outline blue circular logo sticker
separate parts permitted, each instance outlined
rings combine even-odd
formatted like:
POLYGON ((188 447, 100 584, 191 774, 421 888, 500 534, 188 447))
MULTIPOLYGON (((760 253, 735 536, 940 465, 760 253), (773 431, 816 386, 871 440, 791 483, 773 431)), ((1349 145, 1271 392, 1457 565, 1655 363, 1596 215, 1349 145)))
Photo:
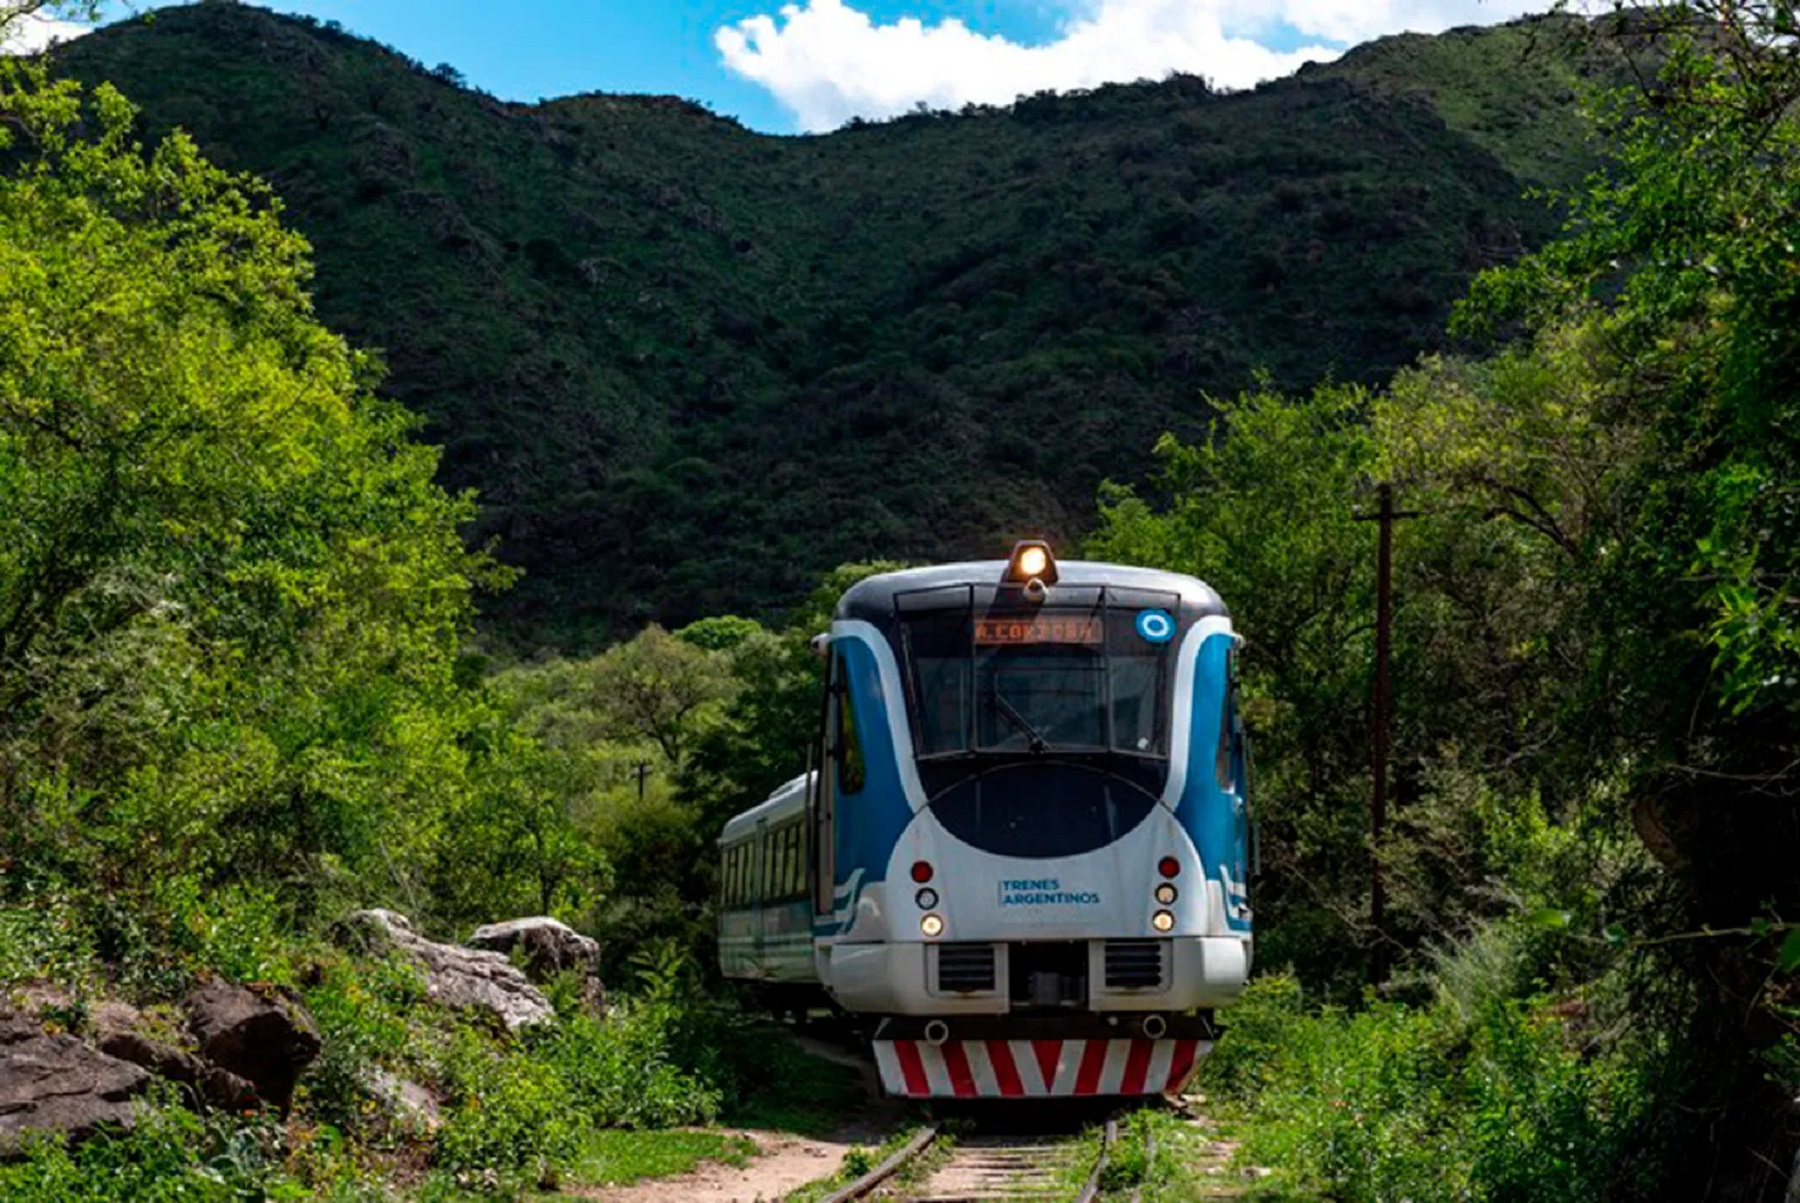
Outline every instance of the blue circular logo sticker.
POLYGON ((1160 609, 1152 609, 1139 612, 1135 622, 1136 631, 1141 638, 1150 643, 1165 643, 1172 639, 1176 628, 1175 620, 1168 612, 1160 609))

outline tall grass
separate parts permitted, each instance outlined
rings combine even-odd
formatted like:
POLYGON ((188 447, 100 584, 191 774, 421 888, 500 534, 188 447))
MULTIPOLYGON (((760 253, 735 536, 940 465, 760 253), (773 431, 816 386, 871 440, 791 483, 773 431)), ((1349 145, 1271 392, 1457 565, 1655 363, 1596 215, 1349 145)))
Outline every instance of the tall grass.
POLYGON ((1634 1134, 1653 1109, 1651 1071, 1641 1061, 1595 1049, 1581 1029, 1583 1008, 1515 992, 1520 962, 1505 930, 1484 931, 1439 958, 1434 998, 1419 1006, 1371 1000, 1358 1009, 1310 1006, 1294 978, 1263 977, 1224 1018, 1228 1029, 1204 1071, 1208 1089, 1242 1125, 1242 1158, 1283 1171, 1293 1184, 1350 1203, 1457 1201, 1577 1203, 1640 1197, 1642 1170, 1633 1164, 1634 1134))

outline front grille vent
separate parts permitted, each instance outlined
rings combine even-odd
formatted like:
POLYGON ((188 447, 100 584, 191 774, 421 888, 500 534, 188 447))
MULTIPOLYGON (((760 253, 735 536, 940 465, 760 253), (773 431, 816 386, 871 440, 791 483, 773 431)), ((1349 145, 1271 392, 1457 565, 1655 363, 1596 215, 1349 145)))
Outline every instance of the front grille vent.
POLYGON ((968 993, 994 990, 996 981, 994 945, 982 943, 948 943, 937 946, 937 987, 940 992, 968 993))
POLYGON ((1105 982, 1109 989, 1153 989, 1162 987, 1164 978, 1164 949, 1168 941, 1153 939, 1108 940, 1105 947, 1105 982))

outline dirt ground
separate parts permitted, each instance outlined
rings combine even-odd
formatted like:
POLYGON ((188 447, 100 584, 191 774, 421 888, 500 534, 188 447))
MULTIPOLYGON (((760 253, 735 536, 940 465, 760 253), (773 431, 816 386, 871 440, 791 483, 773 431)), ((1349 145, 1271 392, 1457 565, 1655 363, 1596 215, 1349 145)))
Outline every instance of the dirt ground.
POLYGON ((883 1133, 855 1125, 824 1139, 805 1138, 784 1133, 727 1129, 721 1131, 745 1136, 754 1141, 762 1153, 740 1169, 715 1162, 705 1163, 687 1174, 638 1182, 630 1186, 587 1189, 571 1193, 609 1203, 748 1203, 779 1199, 796 1188, 836 1173, 850 1147, 878 1142, 883 1133))

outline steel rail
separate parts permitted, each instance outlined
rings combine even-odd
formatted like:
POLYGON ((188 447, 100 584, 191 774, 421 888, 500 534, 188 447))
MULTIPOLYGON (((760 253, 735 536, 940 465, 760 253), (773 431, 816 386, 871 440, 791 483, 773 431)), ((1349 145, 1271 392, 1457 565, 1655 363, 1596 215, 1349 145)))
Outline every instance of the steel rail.
POLYGON ((865 1197, 891 1177, 910 1161, 925 1151, 936 1139, 939 1129, 934 1125, 923 1128, 902 1148, 891 1155, 874 1168, 847 1185, 824 1197, 821 1203, 844 1203, 865 1197))
MULTIPOLYGON (((1153 1179, 1156 1154, 1156 1143, 1154 1129, 1146 1128, 1144 1133, 1145 1145, 1145 1164, 1144 1177, 1146 1181, 1153 1179)), ((1141 1203, 1145 1184, 1141 1182, 1131 1190, 1130 1203, 1141 1203)))
POLYGON ((1108 1119, 1103 1131, 1101 1147, 1084 1186, 1076 1198, 1075 1203, 1093 1203, 1099 1192, 1101 1179, 1113 1147, 1117 1142, 1118 1128, 1117 1119, 1108 1119))

